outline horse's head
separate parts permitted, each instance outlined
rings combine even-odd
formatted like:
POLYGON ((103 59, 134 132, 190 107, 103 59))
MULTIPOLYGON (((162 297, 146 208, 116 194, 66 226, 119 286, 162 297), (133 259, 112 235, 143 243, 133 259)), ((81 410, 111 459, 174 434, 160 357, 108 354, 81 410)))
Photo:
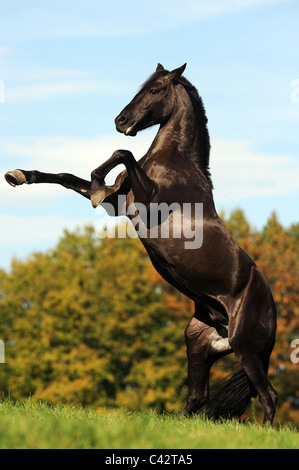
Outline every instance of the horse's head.
POLYGON ((179 79, 186 68, 186 64, 170 72, 165 70, 162 65, 158 64, 156 71, 145 83, 139 92, 115 119, 116 130, 126 135, 135 136, 139 131, 157 124, 161 124, 167 121, 173 110, 173 95, 171 92, 175 80, 179 79))

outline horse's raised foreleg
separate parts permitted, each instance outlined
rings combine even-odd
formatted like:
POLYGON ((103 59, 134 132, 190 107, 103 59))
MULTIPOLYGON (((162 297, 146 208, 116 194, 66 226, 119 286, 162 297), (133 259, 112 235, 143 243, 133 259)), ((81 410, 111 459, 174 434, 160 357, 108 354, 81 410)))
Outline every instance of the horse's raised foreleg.
POLYGON ((38 183, 49 183, 60 184, 66 188, 71 189, 75 191, 85 197, 90 199, 91 189, 91 182, 80 178, 71 174, 65 173, 53 174, 40 172, 36 170, 28 171, 29 170, 16 170, 5 173, 5 177, 6 181, 12 186, 17 186, 21 185, 25 183, 29 184, 38 183))
POLYGON ((124 150, 118 150, 103 164, 94 170, 91 175, 92 184, 91 187, 91 200, 94 207, 98 206, 105 198, 111 194, 113 187, 105 186, 104 181, 107 174, 115 167, 120 164, 124 164, 126 168, 129 181, 136 200, 146 206, 151 202, 154 192, 156 188, 156 184, 149 178, 136 160, 131 152, 124 150))

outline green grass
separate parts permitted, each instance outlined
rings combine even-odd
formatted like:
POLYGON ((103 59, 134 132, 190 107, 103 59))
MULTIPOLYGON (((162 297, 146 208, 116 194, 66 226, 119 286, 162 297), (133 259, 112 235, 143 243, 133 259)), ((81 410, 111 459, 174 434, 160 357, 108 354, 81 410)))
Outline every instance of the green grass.
POLYGON ((228 421, 220 423, 214 423, 198 417, 182 418, 158 414, 152 411, 134 413, 122 411, 101 410, 101 412, 69 406, 53 406, 41 403, 29 401, 22 403, 4 402, 0 404, 0 449, 161 449, 299 449, 299 435, 295 428, 285 427, 279 429, 263 428, 256 424, 245 424, 234 421, 228 421))

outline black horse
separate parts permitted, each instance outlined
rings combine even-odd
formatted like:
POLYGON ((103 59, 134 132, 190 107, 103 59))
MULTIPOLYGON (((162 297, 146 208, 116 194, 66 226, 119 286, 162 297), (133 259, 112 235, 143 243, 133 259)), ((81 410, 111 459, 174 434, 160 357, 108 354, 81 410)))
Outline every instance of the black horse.
MULTIPOLYGON (((168 239, 160 235, 153 237, 143 235, 150 230, 147 220, 140 220, 143 230, 142 241, 156 270, 171 284, 195 302, 195 313, 185 331, 188 361, 189 393, 183 415, 204 409, 209 417, 232 417, 241 415, 252 397, 258 395, 264 411, 264 423, 272 423, 276 407, 278 396, 267 377, 270 356, 275 342, 276 322, 276 309, 270 289, 263 275, 248 255, 236 244, 218 216, 214 205, 209 167, 210 143, 205 112, 201 98, 192 84, 182 76, 187 64, 170 72, 158 64, 156 71, 144 84, 132 101, 127 105, 115 120, 117 131, 134 137, 142 129, 159 124, 159 130, 150 148, 144 157, 137 162, 131 152, 119 149, 103 164, 91 173, 91 181, 87 181, 70 174, 49 174, 36 171, 14 170, 5 175, 7 182, 13 186, 25 183, 56 183, 73 190, 92 201, 94 208, 104 201, 114 207, 116 215, 121 215, 118 203, 119 195, 124 198, 126 208, 141 205, 149 212, 152 204, 166 203, 169 207, 174 203, 195 205, 201 202, 203 209, 203 242, 197 249, 186 249, 186 237, 173 236, 170 229, 168 239), (209 398, 209 372, 213 363, 233 351, 241 367, 209 398), (117 178, 113 186, 105 186, 105 176, 118 164, 124 164, 126 168, 117 178)), ((174 228, 174 212, 170 211, 167 217, 168 226, 174 228)), ((191 223, 196 226, 195 212, 192 208, 190 213, 191 223)), ((139 212, 130 211, 129 217, 133 219, 139 212)), ((159 220, 158 225, 163 225, 163 220, 159 220)))

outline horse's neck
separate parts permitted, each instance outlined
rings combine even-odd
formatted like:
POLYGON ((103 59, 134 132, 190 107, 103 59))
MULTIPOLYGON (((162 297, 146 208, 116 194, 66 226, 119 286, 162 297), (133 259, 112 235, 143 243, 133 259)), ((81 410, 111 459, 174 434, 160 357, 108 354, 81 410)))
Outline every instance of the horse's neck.
POLYGON ((159 157, 160 153, 165 157, 173 158, 173 156, 179 157, 193 161, 198 164, 200 160, 200 135, 196 118, 195 118, 193 106, 190 98, 184 87, 180 86, 180 90, 177 92, 176 107, 168 121, 161 126, 149 150, 149 155, 159 157))

